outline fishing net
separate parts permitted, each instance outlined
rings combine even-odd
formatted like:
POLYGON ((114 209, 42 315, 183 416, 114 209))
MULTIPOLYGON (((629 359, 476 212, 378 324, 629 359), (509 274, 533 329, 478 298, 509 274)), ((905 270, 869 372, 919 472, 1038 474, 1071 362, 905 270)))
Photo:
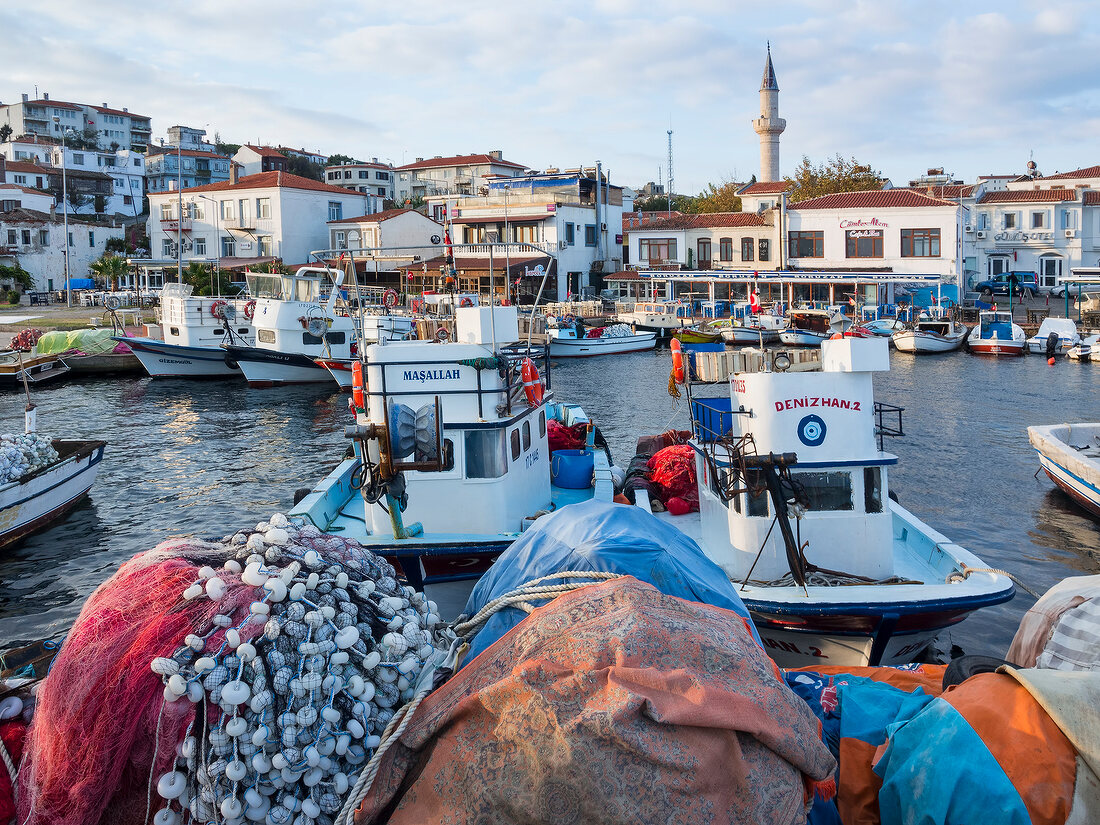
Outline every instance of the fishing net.
POLYGON ((49 438, 32 432, 23 434, 0 434, 0 485, 7 484, 46 467, 58 461, 59 455, 49 438))
POLYGON ((650 480, 656 485, 658 497, 674 515, 699 510, 699 502, 696 480, 694 450, 689 444, 664 447, 649 460, 650 480), (669 507, 669 502, 675 499, 680 500, 669 507))
POLYGON ((549 450, 552 454, 555 450, 571 449, 583 449, 586 443, 587 425, 582 423, 569 427, 554 419, 547 419, 547 433, 549 450))
POLYGON ((184 821, 249 821, 329 823, 397 707, 409 699, 425 665, 450 644, 434 603, 397 581, 392 566, 354 542, 275 515, 270 521, 215 542, 176 538, 130 560, 88 599, 41 689, 20 778, 20 825, 81 825, 91 823, 177 825, 184 821))
POLYGON ((39 354, 53 354, 76 353, 91 355, 105 354, 115 352, 118 345, 112 338, 113 332, 108 329, 82 329, 69 332, 61 331, 47 332, 39 338, 37 345, 39 354))
POLYGON ((29 352, 43 335, 43 331, 36 328, 31 328, 23 330, 13 337, 10 344, 11 349, 23 352, 29 352))

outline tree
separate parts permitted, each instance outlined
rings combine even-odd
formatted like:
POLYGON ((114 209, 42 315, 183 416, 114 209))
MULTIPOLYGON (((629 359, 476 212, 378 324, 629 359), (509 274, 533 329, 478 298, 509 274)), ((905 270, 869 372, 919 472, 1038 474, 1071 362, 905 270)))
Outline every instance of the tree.
POLYGON ((357 160, 349 156, 341 154, 334 154, 329 156, 326 166, 332 166, 359 162, 357 160))
POLYGON ((241 144, 227 143, 222 143, 216 134, 215 139, 215 149, 218 154, 231 157, 241 148, 241 144))
MULTIPOLYGON (((669 199, 667 195, 655 195, 650 197, 636 200, 634 204, 635 211, 646 212, 666 212, 669 208, 669 199)), ((690 213, 695 211, 695 197, 682 195, 672 195, 671 210, 676 211, 690 213)))
MULTIPOLYGON (((129 271, 127 262, 123 257, 111 254, 105 254, 104 256, 90 265, 90 269, 94 272, 109 289, 114 290, 120 281, 129 271)), ((114 241, 123 239, 110 239, 114 241)))
POLYGON ((407 209, 420 210, 426 206, 426 202, 423 196, 417 195, 411 197, 407 197, 402 206, 407 209))
POLYGON ((34 288, 34 283, 33 276, 21 267, 18 262, 10 266, 4 265, 0 265, 0 283, 8 285, 19 285, 25 290, 29 290, 34 288))
POLYGON ((794 175, 784 180, 792 186, 790 198, 792 203, 833 193, 871 190, 881 188, 882 183, 880 174, 867 165, 859 163, 855 158, 845 159, 838 153, 834 158, 818 166, 812 164, 808 157, 804 156, 794 175))
POLYGON ((280 274, 285 275, 290 274, 290 269, 281 260, 277 260, 270 262, 265 262, 249 269, 254 272, 272 274, 280 274))
POLYGON ((287 156, 287 172, 318 181, 324 181, 324 167, 301 157, 287 156))
POLYGON ((698 213, 731 212, 740 212, 742 208, 741 200, 737 195, 737 190, 741 188, 742 184, 727 180, 717 186, 713 183, 708 183, 707 187, 695 198, 694 211, 698 213))
POLYGON ((6 142, 10 139, 13 132, 12 128, 9 124, 5 124, 0 127, 0 143, 6 142))
POLYGON ((193 286, 193 295, 207 296, 213 294, 212 274, 211 269, 208 265, 192 260, 183 271, 183 282, 193 286))

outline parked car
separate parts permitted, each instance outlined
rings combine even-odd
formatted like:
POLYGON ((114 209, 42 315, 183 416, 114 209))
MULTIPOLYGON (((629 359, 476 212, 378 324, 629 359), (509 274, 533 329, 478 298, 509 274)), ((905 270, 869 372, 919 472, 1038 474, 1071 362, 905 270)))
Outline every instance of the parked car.
MULTIPOLYGON (((1052 297, 1056 297, 1061 298, 1065 296, 1067 291, 1067 285, 1063 283, 1059 283, 1050 289, 1048 294, 1052 297)), ((1076 292, 1075 288, 1072 292, 1076 292)))
POLYGON ((999 274, 975 285, 975 289, 986 296, 999 295, 1008 296, 1011 289, 1011 294, 1030 298, 1038 293, 1038 274, 1033 271, 1007 271, 999 274))
POLYGON ((1074 305, 1081 313, 1100 312, 1100 292, 1092 292, 1083 292, 1079 298, 1075 298, 1074 305))

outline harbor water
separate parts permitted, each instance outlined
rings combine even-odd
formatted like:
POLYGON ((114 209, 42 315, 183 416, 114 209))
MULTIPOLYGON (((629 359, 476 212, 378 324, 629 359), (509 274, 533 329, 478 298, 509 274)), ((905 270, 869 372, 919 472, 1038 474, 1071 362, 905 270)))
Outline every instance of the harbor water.
MULTIPOLYGON (((52 437, 106 440, 108 448, 91 496, 60 524, 0 553, 0 650, 65 633, 86 597, 125 560, 172 535, 220 536, 290 508, 295 489, 311 486, 339 461, 347 447, 341 432, 350 419, 346 397, 329 384, 254 391, 235 381, 200 383, 131 378, 64 383, 35 391, 40 431, 52 437)), ((1061 578, 1100 571, 1100 526, 1072 505, 1044 476, 1034 477, 1038 464, 1025 432, 1029 424, 1098 420, 1095 387, 1100 378, 1097 366, 1062 362, 1051 368, 1039 356, 999 361, 959 353, 922 357, 891 353, 892 371, 875 376, 876 400, 903 406, 905 437, 887 440, 886 449, 899 455, 901 463, 891 471, 891 485, 903 506, 991 565, 1008 571, 1040 593, 1061 578)), ((559 363, 553 371, 555 397, 581 403, 606 436, 618 465, 627 465, 639 435, 688 426, 686 402, 667 395, 669 352, 661 350, 559 363)), ((945 641, 970 653, 1004 654, 1021 616, 1034 599, 1020 590, 1012 603, 980 611, 947 633, 945 641)), ((0 429, 21 431, 24 400, 10 393, 0 398, 0 429)))

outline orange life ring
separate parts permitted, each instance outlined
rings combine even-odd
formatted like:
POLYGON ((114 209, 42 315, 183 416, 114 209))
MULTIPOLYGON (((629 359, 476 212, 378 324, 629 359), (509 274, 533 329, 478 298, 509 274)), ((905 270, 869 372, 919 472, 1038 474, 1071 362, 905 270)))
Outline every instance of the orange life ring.
POLYGON ((460 300, 459 305, 461 307, 471 307, 473 306, 471 298, 465 297, 460 300))
POLYGON ((256 300, 249 300, 245 305, 243 312, 244 315, 247 320, 253 320, 256 304, 256 300))
POLYGON ((352 399, 355 407, 359 409, 365 410, 363 363, 359 360, 355 360, 352 365, 352 399))
POLYGON ((670 343, 670 347, 672 355, 672 373, 674 381, 679 384, 685 383, 685 373, 683 355, 681 346, 681 342, 677 339, 673 338, 670 343))
POLYGON ((542 403, 544 396, 544 388, 538 370, 532 360, 528 357, 522 362, 521 377, 524 387, 525 394, 530 407, 535 407, 542 403))
POLYGON ((399 301, 399 296, 396 290, 388 289, 383 293, 382 300, 383 306, 388 309, 392 309, 396 307, 399 301))
POLYGON ((214 301, 210 306, 210 312, 213 317, 223 319, 224 317, 224 311, 227 306, 228 308, 228 302, 220 299, 214 301))

